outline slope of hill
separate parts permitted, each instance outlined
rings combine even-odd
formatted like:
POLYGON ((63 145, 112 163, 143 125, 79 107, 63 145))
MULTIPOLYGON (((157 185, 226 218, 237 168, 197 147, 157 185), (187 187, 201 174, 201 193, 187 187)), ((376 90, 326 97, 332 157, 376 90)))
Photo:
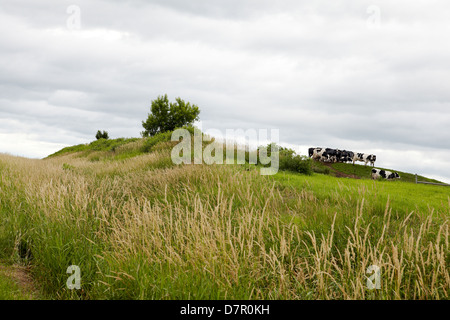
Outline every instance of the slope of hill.
POLYGON ((138 141, 142 142, 144 139, 134 138, 120 138, 116 139, 100 139, 92 142, 88 144, 82 144, 74 146, 64 148, 57 152, 48 156, 47 159, 54 157, 72 153, 81 153, 82 156, 87 156, 94 152, 103 153, 103 156, 107 156, 108 151, 112 155, 116 153, 116 150, 125 145, 132 146, 126 149, 133 155, 137 155, 141 151, 138 145, 131 145, 131 143, 138 141))
POLYGON ((87 146, 68 148, 41 161, 0 155, 0 261, 31 266, 34 282, 46 296, 55 299, 446 299, 450 293, 450 253, 448 189, 395 181, 372 181, 368 179, 341 179, 324 174, 302 175, 283 171, 274 176, 260 176, 258 168, 247 165, 174 165, 169 157, 173 143, 164 137, 151 140, 138 139, 131 141, 99 141, 87 146), (82 290, 69 290, 66 285, 68 277, 67 268, 72 265, 80 266, 82 290), (380 289, 371 291, 367 286, 368 266, 375 266, 381 270, 380 289))
MULTIPOLYGON (((357 164, 354 165, 350 163, 325 163, 314 161, 313 165, 316 172, 330 174, 337 177, 346 177, 360 179, 371 179, 371 171, 374 167, 367 165, 368 166, 357 164)), ((375 168, 399 173, 401 179, 398 181, 406 182, 415 183, 415 174, 399 171, 395 169, 385 168, 375 166, 375 168)), ((422 176, 423 175, 418 175, 419 181, 431 182, 436 183, 442 183, 440 181, 422 176)))
MULTIPOLYGON (((168 134, 161 134, 155 137, 143 139, 139 138, 123 138, 104 140, 106 139, 100 139, 87 144, 82 144, 65 148, 47 157, 47 159, 63 155, 76 153, 81 157, 87 157, 90 161, 109 160, 121 160, 145 154, 151 151, 154 146, 162 142, 170 142, 170 133, 168 134)), ((314 161, 312 165, 315 172, 339 177, 346 177, 360 179, 370 179, 372 167, 358 164, 353 165, 349 163, 325 163, 314 161)), ((377 167, 376 168, 390 171, 394 171, 399 173, 403 182, 415 182, 415 174, 403 172, 393 169, 377 167)), ((443 183, 437 180, 418 175, 419 180, 427 182, 443 183)), ((173 144, 168 143, 163 146, 172 146, 173 144)))

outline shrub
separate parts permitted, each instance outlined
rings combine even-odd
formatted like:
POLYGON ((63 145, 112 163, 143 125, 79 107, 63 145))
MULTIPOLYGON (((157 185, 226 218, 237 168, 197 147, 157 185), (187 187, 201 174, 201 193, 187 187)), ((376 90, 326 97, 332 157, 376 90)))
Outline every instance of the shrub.
POLYGON ((168 131, 168 132, 159 133, 145 139, 143 144, 142 151, 145 152, 150 152, 155 145, 161 142, 164 142, 171 141, 172 131, 168 131))
POLYGON ((136 138, 128 138, 130 139, 120 138, 112 140, 103 139, 103 138, 96 141, 91 142, 89 145, 89 150, 92 151, 113 151, 113 152, 119 147, 125 144, 133 142, 134 142, 140 139, 136 138))
POLYGON ((312 174, 311 159, 310 159, 305 156, 290 154, 284 154, 280 153, 279 168, 281 170, 287 170, 304 174, 310 175, 312 174))
MULTIPOLYGON (((309 175, 313 173, 312 167, 312 163, 311 159, 305 156, 297 155, 294 150, 287 148, 281 147, 274 143, 272 143, 267 146, 258 148, 258 152, 262 148, 266 148, 268 157, 272 156, 272 152, 277 152, 279 161, 279 170, 285 170, 299 173, 309 175)), ((258 157, 258 161, 260 161, 260 157, 258 157)))
MULTIPOLYGON (((172 141, 172 135, 173 131, 167 131, 165 132, 161 132, 149 137, 144 139, 143 147, 142 148, 142 152, 148 152, 153 151, 153 147, 159 143, 168 142, 172 141)), ((193 126, 185 126, 179 129, 186 129, 191 135, 192 136, 194 135, 195 131, 200 132, 201 132, 202 136, 204 135, 199 129, 193 126)))
POLYGON ((107 139, 105 140, 109 139, 109 135, 108 132, 104 131, 102 132, 99 130, 98 130, 96 135, 96 139, 98 140, 103 139, 107 139))

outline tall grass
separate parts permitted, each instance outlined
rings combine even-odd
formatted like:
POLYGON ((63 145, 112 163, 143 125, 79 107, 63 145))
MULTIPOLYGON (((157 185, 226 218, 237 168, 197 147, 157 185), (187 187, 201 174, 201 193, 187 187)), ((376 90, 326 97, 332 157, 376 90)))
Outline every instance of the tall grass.
POLYGON ((340 180, 332 177, 281 174, 277 177, 259 176, 259 170, 246 170, 243 166, 220 165, 171 165, 169 150, 156 148, 156 152, 116 161, 90 161, 75 154, 55 157, 42 161, 0 155, 0 233, 1 259, 30 265, 34 279, 49 297, 61 299, 445 299, 449 297, 450 280, 449 225, 450 199, 438 206, 419 206, 409 212, 375 187, 370 188, 367 181, 340 180), (69 291, 66 287, 66 268, 71 265, 81 266, 82 290, 69 291), (381 271, 381 290, 367 289, 367 267, 377 265, 381 271))

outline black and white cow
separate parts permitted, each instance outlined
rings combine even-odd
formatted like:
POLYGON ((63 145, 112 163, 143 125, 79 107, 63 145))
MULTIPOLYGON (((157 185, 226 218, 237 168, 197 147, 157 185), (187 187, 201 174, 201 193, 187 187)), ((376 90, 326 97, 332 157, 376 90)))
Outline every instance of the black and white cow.
POLYGON ((359 153, 355 153, 352 160, 354 165, 356 161, 366 162, 365 163, 366 166, 369 161, 373 167, 376 160, 376 155, 359 153))
POLYGON ((329 153, 329 148, 310 148, 308 151, 308 153, 313 160, 318 160, 324 162, 332 162, 334 158, 333 159, 333 155, 329 153))
POLYGON ((312 149, 312 159, 316 160, 320 160, 322 156, 325 151, 325 149, 323 148, 311 148, 309 150, 309 154, 311 154, 311 149, 312 149))
POLYGON ((318 149, 322 149, 320 148, 309 148, 308 150, 308 154, 310 158, 313 157, 314 151, 314 150, 318 149))
POLYGON ((323 160, 326 162, 342 162, 343 152, 343 151, 338 149, 326 148, 323 157, 325 157, 323 160))
POLYGON ((323 152, 321 156, 320 161, 325 162, 336 162, 336 158, 333 154, 329 153, 326 151, 324 152, 323 152))
POLYGON ((384 170, 374 168, 373 170, 372 168, 372 179, 376 180, 377 179, 381 177, 387 180, 398 179, 400 179, 400 177, 398 173, 396 172, 392 172, 384 170))
POLYGON ((326 153, 328 156, 328 162, 337 162, 340 156, 340 150, 336 149, 326 148, 326 153))
POLYGON ((324 162, 352 162, 355 154, 351 151, 337 149, 327 148, 322 148, 319 147, 315 148, 308 148, 308 154, 310 158, 324 162))
POLYGON ((342 155, 343 157, 342 151, 338 149, 326 148, 321 148, 317 147, 319 148, 309 148, 308 150, 308 154, 310 158, 324 162, 337 162, 341 161, 342 155))
POLYGON ((341 162, 349 162, 353 160, 354 154, 352 151, 343 150, 339 150, 339 156, 338 161, 341 162))

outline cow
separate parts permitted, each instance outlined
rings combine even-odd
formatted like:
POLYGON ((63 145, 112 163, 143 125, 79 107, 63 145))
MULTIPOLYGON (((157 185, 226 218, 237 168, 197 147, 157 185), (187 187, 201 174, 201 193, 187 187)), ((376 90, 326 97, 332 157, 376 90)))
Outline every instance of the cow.
POLYGON ((328 152, 332 149, 326 148, 309 148, 308 151, 309 156, 314 160, 316 160, 324 162, 332 162, 334 159, 333 155, 328 152))
POLYGON ((316 160, 320 160, 322 156, 325 151, 325 149, 323 148, 313 148, 312 153, 312 159, 316 160))
POLYGON ((387 180, 400 179, 400 177, 398 173, 396 172, 392 172, 384 170, 374 168, 373 170, 372 168, 372 173, 371 175, 373 180, 375 180, 381 177, 387 180))
POLYGON ((337 149, 333 149, 327 148, 326 151, 331 157, 334 163, 335 162, 344 162, 352 161, 354 156, 354 153, 351 151, 337 149))
POLYGON ((354 154, 352 151, 343 150, 341 151, 340 149, 340 153, 339 160, 341 162, 351 162, 353 160, 354 154))
POLYGON ((341 152, 337 149, 325 148, 326 149, 321 148, 317 153, 316 159, 318 159, 323 162, 337 162, 339 158, 339 152, 341 152))
POLYGON ((322 149, 320 148, 309 148, 308 150, 308 154, 310 158, 313 156, 315 150, 318 149, 322 149))
POLYGON ((340 150, 336 149, 326 148, 326 153, 328 156, 327 162, 337 162, 339 158, 340 154, 340 150))
POLYGON ((344 155, 342 150, 329 148, 321 148, 317 147, 319 148, 309 148, 308 150, 308 154, 310 158, 324 162, 340 162, 343 160, 341 160, 343 156, 344 155))
POLYGON ((310 158, 324 162, 348 162, 353 160, 354 154, 352 151, 328 148, 322 148, 317 147, 317 148, 308 148, 308 154, 310 158))
POLYGON ((366 167, 368 162, 370 162, 373 167, 376 160, 376 155, 359 153, 355 153, 352 160, 353 162, 353 166, 357 160, 358 161, 365 162, 366 167))
POLYGON ((336 162, 336 156, 335 156, 331 154, 326 151, 324 152, 323 152, 320 158, 320 161, 325 162, 336 162))

